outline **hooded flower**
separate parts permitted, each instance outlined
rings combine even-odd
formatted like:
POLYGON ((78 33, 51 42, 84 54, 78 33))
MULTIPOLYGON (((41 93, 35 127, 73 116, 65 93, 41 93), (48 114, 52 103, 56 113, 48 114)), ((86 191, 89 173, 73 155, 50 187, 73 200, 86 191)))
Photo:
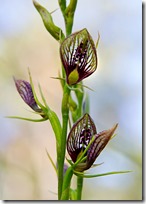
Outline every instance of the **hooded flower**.
POLYGON ((14 77, 14 80, 17 90, 24 101, 27 105, 31 107, 34 111, 39 112, 43 111, 38 107, 38 106, 34 98, 34 97, 33 93, 32 88, 29 82, 22 80, 16 80, 14 77))
POLYGON ((108 142, 111 138, 113 134, 116 129, 118 124, 114 125, 111 129, 100 132, 97 134, 95 125, 89 114, 85 114, 83 117, 74 124, 68 136, 67 143, 67 149, 70 156, 73 162, 76 162, 79 157, 87 147, 89 144, 92 138, 94 137, 93 141, 87 151, 85 157, 86 155, 86 160, 78 164, 77 165, 75 169, 77 171, 83 171, 89 169, 93 164, 96 159, 100 153, 104 148, 107 144, 108 142))
POLYGON ((86 28, 80 31, 75 33, 74 33, 65 39, 62 43, 60 48, 60 52, 62 63, 65 69, 66 74, 67 82, 69 85, 73 85, 79 82, 85 78, 89 76, 96 70, 97 66, 97 58, 96 49, 93 41, 92 38, 86 28))

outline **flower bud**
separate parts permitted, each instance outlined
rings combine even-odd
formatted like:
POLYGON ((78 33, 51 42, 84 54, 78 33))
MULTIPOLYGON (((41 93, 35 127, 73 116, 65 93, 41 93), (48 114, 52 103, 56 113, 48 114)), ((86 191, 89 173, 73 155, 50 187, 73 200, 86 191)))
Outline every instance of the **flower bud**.
POLYGON ((38 106, 34 98, 34 97, 33 93, 32 88, 29 82, 22 80, 16 80, 14 77, 14 80, 17 90, 22 98, 26 104, 32 108, 35 112, 39 112, 40 113, 42 111, 38 106))
POLYGON ((93 41, 92 38, 86 28, 80 31, 75 33, 74 33, 65 39, 62 43, 60 49, 60 54, 62 62, 63 65, 66 73, 67 82, 69 85, 73 85, 81 81, 85 78, 89 76, 96 70, 97 66, 97 58, 96 49, 93 41))

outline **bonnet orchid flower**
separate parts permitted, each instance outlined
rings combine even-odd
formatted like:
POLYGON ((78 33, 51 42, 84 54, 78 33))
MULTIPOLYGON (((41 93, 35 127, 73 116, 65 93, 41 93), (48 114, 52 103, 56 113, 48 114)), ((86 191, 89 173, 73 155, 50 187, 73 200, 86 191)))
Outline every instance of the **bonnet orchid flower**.
POLYGON ((102 131, 102 132, 97 133, 96 130, 96 128, 92 119, 89 114, 86 114, 74 124, 68 136, 67 143, 67 149, 70 156, 73 162, 75 163, 82 154, 87 147, 91 141, 92 138, 93 140, 93 141, 90 146, 89 146, 85 156, 85 159, 81 162, 76 165, 75 170, 81 172, 90 168, 93 164, 98 156, 107 144, 111 138, 113 134, 116 129, 118 124, 114 125, 111 129, 102 131))
POLYGON ((62 43, 60 49, 60 54, 62 63, 65 69, 67 82, 70 86, 76 84, 81 81, 85 78, 89 76, 96 70, 97 66, 97 58, 96 49, 92 38, 86 28, 82 30, 74 33, 65 39, 62 43))

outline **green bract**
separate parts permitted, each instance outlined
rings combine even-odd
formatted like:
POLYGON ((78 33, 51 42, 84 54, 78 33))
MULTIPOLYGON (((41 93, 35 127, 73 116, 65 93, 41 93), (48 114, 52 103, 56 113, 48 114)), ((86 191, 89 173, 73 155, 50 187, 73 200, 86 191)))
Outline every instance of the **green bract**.
POLYGON ((51 14, 47 9, 42 6, 37 2, 34 0, 33 1, 33 3, 35 7, 41 16, 41 17, 43 21, 44 25, 49 33, 58 41, 59 41, 64 38, 64 35, 61 29, 58 26, 57 27, 53 21, 52 15, 51 14))

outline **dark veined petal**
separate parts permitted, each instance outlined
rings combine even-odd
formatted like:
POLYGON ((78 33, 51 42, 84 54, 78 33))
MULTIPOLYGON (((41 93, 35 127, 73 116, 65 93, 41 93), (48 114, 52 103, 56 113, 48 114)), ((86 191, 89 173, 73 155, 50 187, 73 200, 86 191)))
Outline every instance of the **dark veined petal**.
POLYGON ((30 106, 33 110, 37 112, 41 112, 41 110, 38 106, 34 98, 32 89, 30 83, 26 81, 22 80, 17 80, 14 78, 15 83, 17 90, 22 98, 26 104, 30 106))
POLYGON ((95 135, 95 139, 91 145, 88 151, 87 152, 87 161, 86 161, 87 163, 86 170, 90 168, 98 156, 107 144, 111 138, 115 131, 118 125, 117 123, 116 125, 114 125, 111 129, 103 131, 95 135))
POLYGON ((92 119, 89 115, 90 114, 86 114, 74 124, 68 136, 67 143, 67 149, 70 156, 73 162, 75 162, 80 153, 87 147, 92 137, 92 136, 96 134, 96 128, 92 119))
POLYGON ((92 38, 86 28, 82 30, 74 33, 65 39, 62 43, 60 49, 61 60, 66 72, 67 82, 70 85, 76 84, 93 73, 96 70, 97 66, 97 58, 96 49, 93 41, 92 38))

